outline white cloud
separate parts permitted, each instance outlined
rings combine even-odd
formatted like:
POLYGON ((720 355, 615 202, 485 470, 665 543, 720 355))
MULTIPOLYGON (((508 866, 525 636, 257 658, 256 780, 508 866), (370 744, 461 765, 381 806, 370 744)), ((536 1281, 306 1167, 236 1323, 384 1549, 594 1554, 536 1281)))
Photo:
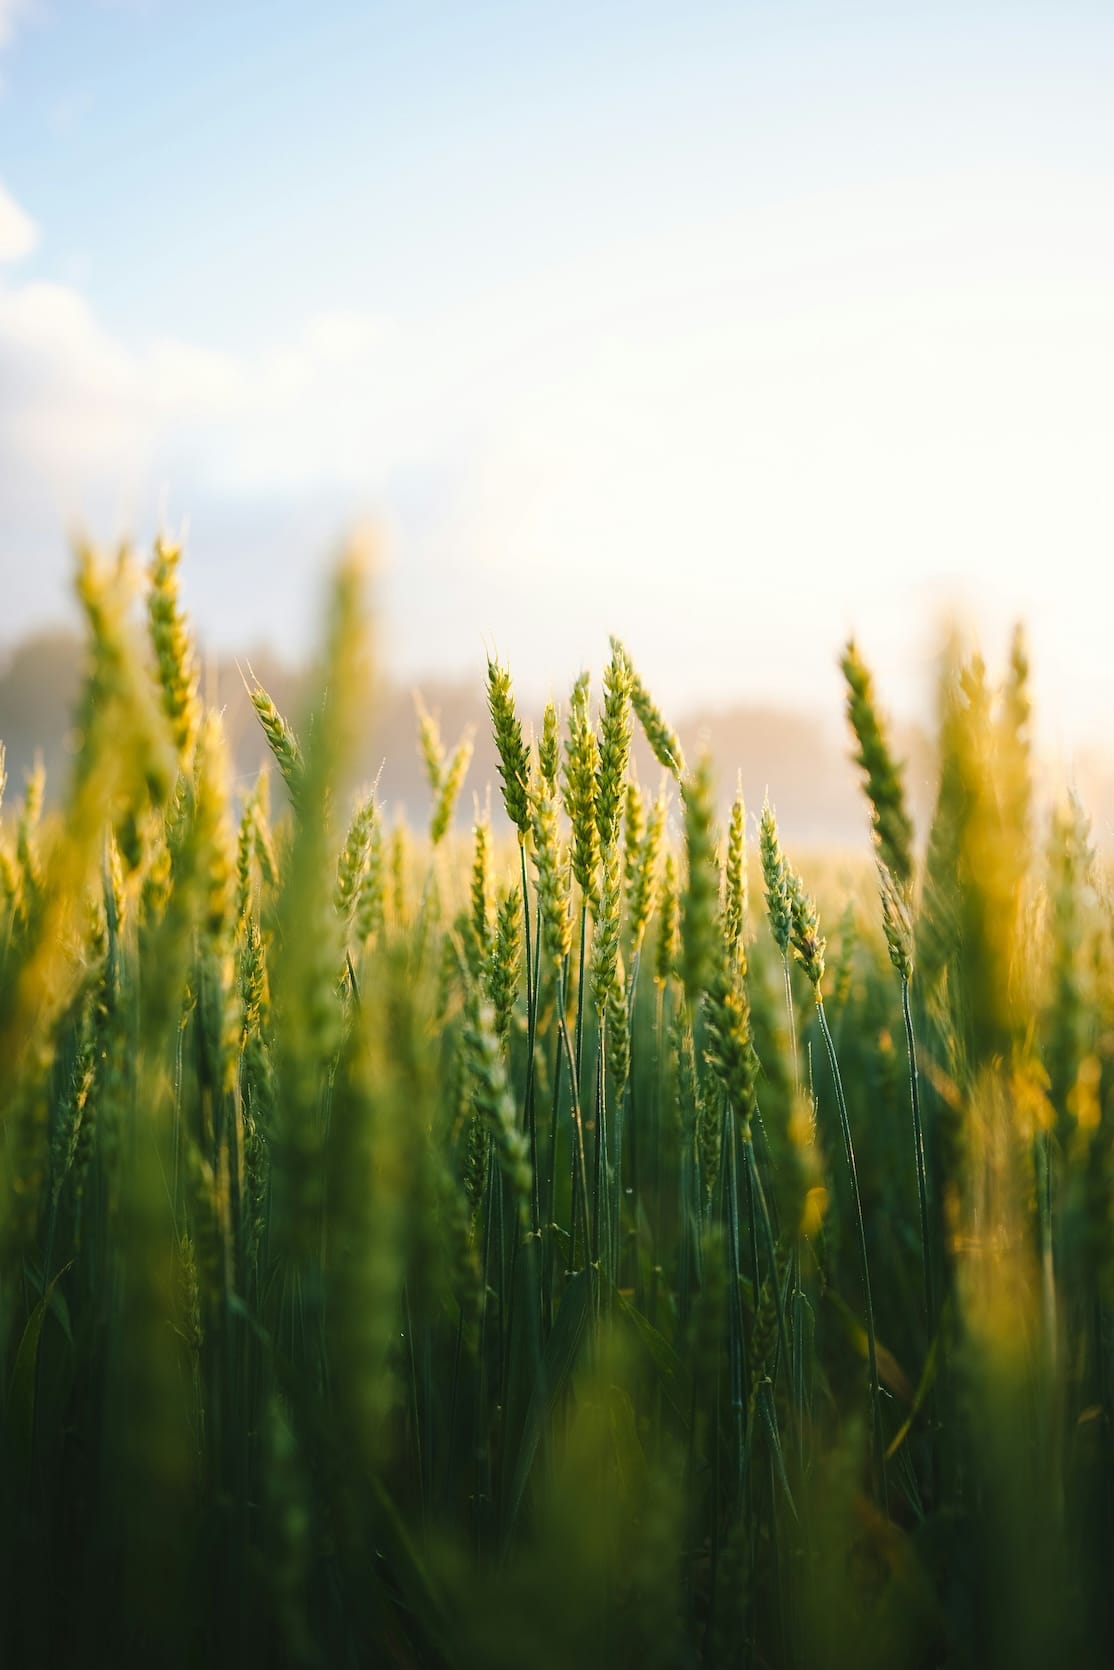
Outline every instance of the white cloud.
POLYGON ((69 286, 36 282, 0 288, 0 425, 9 473, 50 492, 76 514, 82 498, 106 473, 139 484, 156 468, 164 477, 188 462, 190 479, 236 491, 311 483, 316 487, 377 482, 398 453, 401 433, 390 443, 384 419, 384 381, 375 369, 385 335, 380 321, 347 315, 312 319, 289 346, 252 358, 213 351, 201 345, 167 339, 133 350, 105 330, 80 292, 69 286))
POLYGON ((0 47, 6 45, 11 39, 15 31, 17 20, 28 10, 26 0, 0 0, 0 47))
POLYGON ((762 218, 725 220, 692 241, 595 252, 536 284, 394 322, 370 312, 316 313, 271 350, 248 355, 174 339, 129 345, 106 330, 77 289, 40 283, 0 283, 0 560, 20 559, 7 613, 13 629, 63 587, 65 520, 85 517, 106 537, 148 527, 159 504, 192 519, 198 621, 233 642, 266 630, 297 636, 313 570, 344 518, 365 506, 386 511, 399 532, 392 651, 411 668, 478 660, 485 635, 540 684, 597 655, 610 627, 628 637, 671 705, 743 691, 839 711, 834 651, 853 627, 896 705, 908 711, 924 691, 929 633, 950 588, 967 596, 995 630, 1017 612, 1033 619, 1036 657, 1068 692, 1106 675, 1105 597, 1080 621, 1076 601, 1114 547, 1114 512, 1106 492, 1114 338, 1109 189, 1048 179, 954 195, 948 182, 921 186, 908 206, 898 192, 779 204, 762 218))
POLYGON ((41 282, 0 290, 0 436, 3 440, 7 495, 39 496, 70 513, 81 507, 68 501, 107 473, 118 474, 123 466, 134 474, 149 444, 150 394, 144 389, 140 367, 97 323, 83 298, 69 287, 41 282))
POLYGON ((416 377, 404 342, 377 317, 350 313, 314 315, 287 343, 257 355, 218 352, 197 343, 166 339, 132 347, 105 327, 80 291, 69 285, 0 280, 0 558, 5 582, 7 634, 59 611, 69 576, 66 530, 83 529, 108 542, 126 534, 143 540, 165 516, 175 528, 185 518, 212 538, 191 560, 190 573, 198 587, 198 621, 210 635, 240 642, 254 634, 277 636, 291 646, 304 643, 315 568, 346 523, 381 505, 391 473, 419 455, 436 428, 424 413, 430 380, 416 377), (260 613, 261 577, 268 583, 260 613))
MULTIPOLYGON (((30 217, 15 200, 0 181, 0 264, 18 261, 30 253, 38 242, 38 228, 30 217)), ((4 16, 0 9, 0 27, 4 16)))

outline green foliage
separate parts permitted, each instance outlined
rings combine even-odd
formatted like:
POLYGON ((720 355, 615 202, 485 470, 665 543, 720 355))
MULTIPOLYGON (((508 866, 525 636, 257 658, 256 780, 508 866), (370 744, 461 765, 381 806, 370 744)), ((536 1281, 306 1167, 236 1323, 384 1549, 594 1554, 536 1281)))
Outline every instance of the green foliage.
POLYGON ((369 611, 358 564, 336 576, 315 697, 293 730, 257 684, 248 693, 293 800, 272 827, 265 779, 235 795, 219 715, 204 710, 177 587, 177 552, 157 549, 143 645, 131 565, 81 558, 89 653, 72 776, 53 814, 37 774, 0 827, 0 1653, 14 1664, 547 1666, 1102 1664, 1112 1632, 1114 1303, 1114 917, 1081 810, 1065 802, 1043 833, 1031 785, 1027 659, 1018 638, 1000 691, 978 661, 952 653, 941 684, 939 797, 924 859, 918 864, 868 675, 850 651, 845 666, 881 866, 838 888, 810 863, 811 899, 764 808, 758 844, 769 920, 748 931, 745 809, 734 800, 721 867, 708 762, 686 777, 674 737, 615 641, 595 727, 588 677, 573 690, 562 784, 556 709, 547 708, 533 771, 504 668, 487 666, 508 830, 478 815, 470 848, 448 835, 462 768, 426 716, 420 736, 435 796, 429 836, 385 830, 374 791, 344 805, 369 687, 369 611), (668 839, 666 797, 644 803, 629 774, 630 713, 683 786, 684 843, 668 839), (822 919, 842 922, 825 1014, 822 919), (574 957, 573 880, 582 892, 583 957, 574 957))

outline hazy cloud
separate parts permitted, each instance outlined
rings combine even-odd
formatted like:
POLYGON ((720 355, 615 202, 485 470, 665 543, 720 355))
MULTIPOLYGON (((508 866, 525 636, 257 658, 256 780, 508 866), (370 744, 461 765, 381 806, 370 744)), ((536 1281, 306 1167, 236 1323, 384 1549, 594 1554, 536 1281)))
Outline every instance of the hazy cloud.
MULTIPOLYGON (((31 218, 0 182, 0 264, 18 261, 31 253, 38 241, 38 228, 31 218)), ((0 0, 0 27, 3 19, 3 0, 0 0)))

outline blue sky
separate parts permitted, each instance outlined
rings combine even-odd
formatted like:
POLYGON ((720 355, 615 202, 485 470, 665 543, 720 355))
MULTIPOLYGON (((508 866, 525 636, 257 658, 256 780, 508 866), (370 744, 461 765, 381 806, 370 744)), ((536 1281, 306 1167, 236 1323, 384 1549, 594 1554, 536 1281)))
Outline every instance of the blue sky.
POLYGON ((901 711, 923 703, 938 620, 951 603, 967 609, 996 650, 1014 614, 1028 616, 1051 725, 1090 736, 1111 698, 1107 668, 1114 360, 1114 10, 1100 5, 604 4, 171 4, 0 0, 0 542, 7 637, 67 609, 67 530, 83 522, 101 539, 189 525, 189 605, 211 641, 304 647, 324 564, 345 528, 370 517, 384 533, 386 642, 397 673, 474 672, 494 644, 537 692, 562 687, 620 631, 667 701, 838 702, 834 653, 854 628, 901 711))

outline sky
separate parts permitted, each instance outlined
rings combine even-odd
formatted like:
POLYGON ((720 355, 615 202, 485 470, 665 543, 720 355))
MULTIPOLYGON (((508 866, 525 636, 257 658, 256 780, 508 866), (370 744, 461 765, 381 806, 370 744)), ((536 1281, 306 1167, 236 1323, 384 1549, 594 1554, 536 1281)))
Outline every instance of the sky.
POLYGON ((206 642, 243 651, 265 641, 294 656, 312 645, 325 573, 348 529, 379 529, 384 656, 396 677, 479 676, 493 649, 531 697, 560 692, 620 634, 661 700, 677 710, 739 701, 838 711, 838 648, 853 631, 898 717, 927 713, 942 622, 958 611, 999 660, 1014 618, 1027 621, 1046 735, 1073 745, 1101 740, 1114 693, 1109 621, 1114 617, 1114 6, 1077 3, 860 4, 428 0, 245 4, 233 0, 0 0, 0 644, 71 613, 71 539, 184 535, 186 602, 206 642))

